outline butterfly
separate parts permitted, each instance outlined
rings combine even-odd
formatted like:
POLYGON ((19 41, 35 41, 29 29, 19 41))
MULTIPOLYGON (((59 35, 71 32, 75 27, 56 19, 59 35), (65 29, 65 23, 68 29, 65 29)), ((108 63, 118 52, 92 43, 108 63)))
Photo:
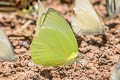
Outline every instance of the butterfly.
POLYGON ((16 57, 12 47, 8 39, 8 38, 3 30, 0 29, 0 59, 3 60, 12 61, 16 60, 17 57, 16 57))
POLYGON ((76 59, 78 55, 78 45, 75 37, 72 31, 72 30, 67 22, 64 18, 65 17, 61 16, 59 12, 51 8, 49 8, 45 14, 44 12, 40 18, 40 25, 39 23, 40 28, 39 32, 36 33, 34 38, 31 44, 30 48, 32 59, 35 64, 46 66, 59 66, 72 64, 76 59))
POLYGON ((111 80, 120 80, 120 59, 119 59, 117 64, 115 66, 112 72, 111 76, 111 80))
POLYGON ((107 13, 110 18, 113 18, 117 16, 117 15, 120 11, 120 0, 106 0, 106 5, 107 13))
POLYGON ((97 14, 89 0, 75 0, 75 6, 74 10, 75 12, 75 16, 72 17, 72 21, 71 22, 73 30, 75 33, 77 35, 86 34, 84 35, 89 34, 103 34, 104 32, 104 24, 101 17, 97 15, 97 14))

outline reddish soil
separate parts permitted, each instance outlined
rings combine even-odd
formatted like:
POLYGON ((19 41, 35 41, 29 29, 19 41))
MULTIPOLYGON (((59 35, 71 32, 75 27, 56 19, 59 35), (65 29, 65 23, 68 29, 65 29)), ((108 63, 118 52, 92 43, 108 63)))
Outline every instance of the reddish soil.
MULTIPOLYGON (((109 29, 104 35, 90 36, 83 36, 77 37, 78 42, 79 46, 79 51, 84 54, 84 58, 85 59, 81 60, 81 64, 77 64, 76 69, 73 76, 73 74, 72 74, 74 66, 74 64, 72 65, 66 66, 65 68, 61 67, 53 68, 55 67, 46 67, 34 65, 32 62, 30 54, 30 45, 32 40, 34 36, 36 20, 37 15, 35 11, 33 16, 28 14, 23 16, 24 15, 18 15, 15 13, 4 14, 6 13, 0 13, 0 29, 1 27, 5 31, 8 36, 16 54, 18 56, 18 60, 15 62, 0 61, 0 80, 110 80, 111 71, 113 70, 114 66, 118 60, 118 59, 120 55, 120 16, 118 16, 114 19, 110 20, 111 19, 106 18, 106 13, 105 4, 106 6, 105 0, 91 0, 91 1, 99 15, 104 19, 105 25, 109 27, 109 29), (20 31, 20 29, 27 25, 28 27, 20 31)), ((64 2, 60 2, 59 0, 42 0, 43 4, 48 8, 51 7, 61 12, 61 14, 70 22, 71 20, 71 16, 73 16, 73 8, 74 6, 72 0, 65 0, 69 2, 68 3, 64 2)))

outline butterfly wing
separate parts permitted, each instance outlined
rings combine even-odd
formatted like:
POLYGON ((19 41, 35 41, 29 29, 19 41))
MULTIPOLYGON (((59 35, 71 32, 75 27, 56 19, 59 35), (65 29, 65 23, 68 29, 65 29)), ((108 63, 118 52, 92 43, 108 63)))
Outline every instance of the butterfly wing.
POLYGON ((3 30, 0 30, 0 59, 10 61, 12 61, 16 59, 16 57, 13 51, 13 49, 6 35, 3 30))
MULTIPOLYGON (((31 45, 31 52, 32 58, 34 62, 34 63, 45 66, 59 66, 67 64, 71 64, 75 59, 77 55, 78 51, 78 47, 77 42, 73 33, 69 25, 64 18, 65 17, 63 17, 56 11, 52 9, 49 9, 44 18, 44 21, 42 20, 43 23, 41 23, 41 27, 39 32, 38 32, 33 40, 32 44, 31 45)), ((43 15, 45 15, 44 13, 43 15)))
POLYGON ((119 59, 117 64, 115 66, 112 72, 111 76, 111 80, 120 80, 120 59, 119 59))
MULTIPOLYGON (((40 21, 42 14, 46 12, 46 10, 44 6, 41 2, 42 1, 38 0, 38 7, 39 5, 38 10, 38 18, 36 24, 36 33, 39 32, 40 28, 40 21)), ((43 19, 44 19, 44 18, 43 17, 43 19)))
POLYGON ((104 24, 102 20, 97 14, 94 9, 92 5, 89 1, 90 0, 75 0, 75 9, 74 7, 75 13, 77 15, 73 16, 72 20, 72 24, 74 32, 78 35, 83 34, 102 34, 104 29, 104 24))

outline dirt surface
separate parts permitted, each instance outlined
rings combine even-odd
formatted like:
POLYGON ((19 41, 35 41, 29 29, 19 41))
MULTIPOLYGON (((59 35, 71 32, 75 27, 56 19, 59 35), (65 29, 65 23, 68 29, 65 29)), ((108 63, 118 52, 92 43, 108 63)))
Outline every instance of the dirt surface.
MULTIPOLYGON (((0 29, 1 27, 5 31, 8 36, 16 54, 18 56, 18 60, 15 62, 10 62, 0 61, 0 80, 110 80, 111 71, 112 71, 114 66, 118 60, 118 59, 120 55, 120 16, 118 16, 114 19, 110 20, 106 17, 105 0, 91 0, 91 1, 98 13, 103 19, 105 23, 105 25, 109 27, 109 31, 106 31, 105 35, 89 36, 81 36, 77 37, 78 42, 79 46, 79 51, 84 54, 84 58, 81 62, 81 64, 77 64, 76 69, 73 76, 73 74, 72 74, 74 66, 74 65, 75 64, 64 67, 59 67, 55 68, 51 67, 47 68, 42 66, 38 66, 33 64, 31 59, 30 52, 30 45, 34 35, 35 29, 36 19, 37 15, 34 11, 32 15, 26 14, 28 15, 17 15, 16 13, 12 13, 6 14, 0 13, 0 29), (27 29, 23 27, 28 26, 27 29)), ((73 12, 74 3, 68 0, 67 0, 68 2, 69 3, 61 2, 58 0, 42 0, 43 3, 47 8, 51 7, 61 12, 61 13, 69 22, 71 21, 71 17, 74 15, 73 12)))

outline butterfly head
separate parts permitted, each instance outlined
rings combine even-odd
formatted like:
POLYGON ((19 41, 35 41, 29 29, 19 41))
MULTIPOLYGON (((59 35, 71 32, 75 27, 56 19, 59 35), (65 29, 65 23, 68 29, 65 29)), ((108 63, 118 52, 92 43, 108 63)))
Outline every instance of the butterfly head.
POLYGON ((79 60, 84 58, 84 55, 79 52, 78 53, 76 58, 76 62, 79 61, 79 60))

